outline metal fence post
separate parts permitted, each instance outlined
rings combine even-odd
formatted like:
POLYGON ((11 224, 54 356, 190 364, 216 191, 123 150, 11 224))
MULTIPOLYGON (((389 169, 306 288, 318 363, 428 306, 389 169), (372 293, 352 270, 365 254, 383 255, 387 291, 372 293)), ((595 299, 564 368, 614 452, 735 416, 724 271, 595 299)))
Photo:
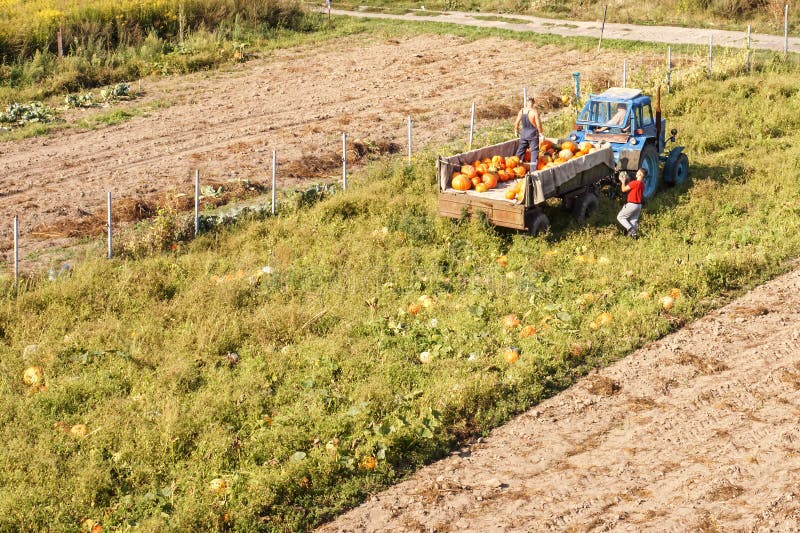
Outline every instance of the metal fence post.
POLYGON ((575 72, 571 75, 573 75, 575 87, 575 100, 576 104, 580 102, 580 74, 579 72, 575 72))
POLYGON ((627 87, 627 59, 623 59, 623 70, 622 83, 622 87, 625 88, 627 87))
POLYGON ((199 221, 199 213, 200 191, 200 174, 199 169, 195 171, 195 177, 194 188, 195 192, 194 197, 194 234, 196 237, 199 233, 200 228, 199 221))
POLYGON ((276 151, 277 150, 273 149, 272 154, 272 166, 271 199, 271 214, 274 215, 276 214, 276 186, 277 164, 277 160, 276 151))
POLYGON ((107 237, 108 245, 107 258, 112 260, 113 254, 113 241, 112 208, 112 196, 111 191, 107 191, 107 237))
POLYGON ((470 132, 469 130, 469 141, 468 150, 471 151, 472 149, 474 132, 475 116, 475 103, 473 100, 471 107, 470 132))
POLYGON ((346 149, 347 137, 347 133, 343 133, 342 140, 342 186, 343 192, 347 187, 347 153, 346 149))
POLYGON ((410 164, 412 160, 412 130, 413 126, 411 117, 409 114, 408 119, 408 163, 410 164))
POLYGON ((602 43, 605 23, 606 21, 607 9, 607 5, 604 6, 603 16, 599 41, 598 44, 598 51, 599 53, 602 43))
POLYGON ((13 237, 14 245, 13 258, 14 280, 14 284, 17 285, 19 281, 19 219, 18 215, 15 215, 13 221, 13 237))
POLYGON ((784 55, 788 55, 788 30, 789 26, 788 19, 789 6, 788 1, 785 5, 784 16, 784 55))
POLYGON ((749 25, 747 26, 746 43, 746 56, 745 67, 747 72, 751 72, 751 60, 750 56, 751 52, 751 26, 749 25))
POLYGON ((713 67, 713 35, 709 35, 709 58, 708 75, 710 79, 712 77, 713 67))
POLYGON ((667 54, 667 64, 666 85, 666 89, 668 94, 670 93, 671 75, 672 66, 671 65, 671 47, 668 47, 667 54))

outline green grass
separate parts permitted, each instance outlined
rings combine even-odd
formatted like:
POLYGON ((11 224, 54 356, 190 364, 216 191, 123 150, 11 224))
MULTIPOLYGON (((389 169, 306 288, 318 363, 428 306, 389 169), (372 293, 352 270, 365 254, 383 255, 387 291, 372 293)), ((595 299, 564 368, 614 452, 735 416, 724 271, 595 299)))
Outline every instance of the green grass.
MULTIPOLYGON (((800 252, 800 188, 794 163, 800 158, 800 70, 776 64, 766 73, 687 82, 663 101, 669 127, 676 126, 691 158, 692 180, 688 188, 666 190, 645 207, 640 241, 624 239, 613 221, 618 204, 606 198, 588 226, 577 227, 554 207, 552 235, 534 239, 472 221, 453 222, 435 216, 434 152, 417 153, 411 166, 397 159, 369 166, 350 189, 307 208, 210 232, 176 251, 133 260, 86 259, 59 280, 26 279, 17 294, 6 275, 0 285, 0 530, 78 530, 87 518, 102 522, 106 530, 130 527, 139 531, 207 530, 302 530, 324 521, 449 450, 458 441, 484 433, 520 411, 561 390, 592 368, 606 365, 788 268, 800 252), (521 339, 501 326, 501 318, 510 312, 540 330, 534 338, 521 339), (46 388, 32 391, 20 379, 30 364, 44 368, 46 388), (671 314, 662 312, 656 299, 674 287, 683 292, 671 314), (404 311, 424 293, 435 302, 415 317, 404 311), (521 361, 509 367, 499 353, 510 344, 521 348, 521 361), (590 325, 603 312, 612 313, 613 322, 595 331, 590 325), (64 429, 86 423, 91 434, 77 439, 64 429), (223 495, 210 492, 209 482, 224 478, 229 488, 223 495), (507 269, 495 263, 500 253, 509 256, 507 269), (431 364, 419 364, 422 351, 432 353, 431 364), (233 351, 241 357, 237 365, 225 359, 233 351), (374 471, 365 467, 372 456, 378 461, 374 471), (255 276, 267 264, 273 273, 255 276)), ((511 136, 509 126, 482 139, 488 142, 511 136)), ((460 148, 449 144, 435 152, 452 153, 460 148)))

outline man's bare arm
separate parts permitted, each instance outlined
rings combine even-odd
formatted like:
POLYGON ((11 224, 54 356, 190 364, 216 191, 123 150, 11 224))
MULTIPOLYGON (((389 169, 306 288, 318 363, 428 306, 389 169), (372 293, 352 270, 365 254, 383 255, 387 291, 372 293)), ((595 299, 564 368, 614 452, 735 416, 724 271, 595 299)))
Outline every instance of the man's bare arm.
MULTIPOLYGON (((540 115, 538 110, 534 109, 533 111, 532 109, 533 115, 533 120, 531 121, 535 126, 539 132, 540 136, 544 136, 544 134, 540 115)), ((529 115, 529 121, 531 117, 529 115)))

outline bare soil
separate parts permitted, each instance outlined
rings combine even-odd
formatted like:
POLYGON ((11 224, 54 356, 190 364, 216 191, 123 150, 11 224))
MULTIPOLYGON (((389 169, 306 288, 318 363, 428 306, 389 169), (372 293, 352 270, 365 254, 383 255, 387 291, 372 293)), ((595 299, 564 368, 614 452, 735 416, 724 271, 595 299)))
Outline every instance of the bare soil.
POLYGON ((800 269, 770 282, 675 333, 642 348, 612 366, 586 377, 564 392, 544 402, 477 442, 426 468, 320 529, 320 531, 527 531, 800 531, 800 424, 800 269))
MULTIPOLYGON (((106 192, 110 190, 116 202, 142 206, 116 215, 121 222, 146 217, 163 204, 179 204, 193 192, 193 169, 200 169, 203 185, 235 184, 247 179, 259 191, 269 186, 273 148, 277 150, 279 187, 285 188, 340 175, 342 131, 349 133, 348 157, 351 162, 372 155, 406 150, 407 116, 414 117, 414 149, 468 136, 470 102, 476 101, 479 128, 513 118, 521 102, 523 85, 540 98, 546 111, 558 103, 561 90, 571 86, 573 70, 580 66, 584 87, 605 88, 615 76, 614 68, 623 61, 611 52, 598 54, 563 50, 496 38, 471 41, 451 36, 419 36, 394 40, 359 36, 321 44, 277 51, 246 63, 221 70, 180 77, 144 80, 145 97, 121 106, 155 108, 122 124, 91 130, 66 128, 44 137, 0 144, 3 171, 0 175, 0 211, 6 220, 0 222, 0 251, 10 258, 12 215, 20 214, 23 262, 31 252, 72 242, 75 237, 104 234, 106 192)), ((108 110, 77 110, 65 117, 69 123, 108 110)), ((641 60, 660 64, 661 58, 643 55, 641 60)))

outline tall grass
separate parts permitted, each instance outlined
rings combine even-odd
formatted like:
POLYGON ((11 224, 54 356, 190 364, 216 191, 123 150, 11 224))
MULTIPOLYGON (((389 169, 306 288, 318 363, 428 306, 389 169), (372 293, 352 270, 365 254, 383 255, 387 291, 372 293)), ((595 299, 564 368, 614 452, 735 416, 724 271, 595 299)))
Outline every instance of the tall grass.
POLYGON ((291 42, 293 33, 310 31, 317 27, 318 19, 308 13, 294 0, 181 0, 124 1, 86 0, 75 2, 1 0, 4 4, 0 14, 0 102, 22 101, 43 98, 152 75, 180 74, 214 67, 224 63, 240 60, 253 49, 280 38, 291 42), (56 40, 59 23, 63 26, 65 58, 58 58, 56 40), (179 39, 179 7, 182 2, 184 17, 184 40, 179 39))
POLYGON ((435 216, 434 152, 418 154, 411 165, 391 160, 368 168, 348 191, 304 209, 206 234, 180 250, 133 261, 87 260, 58 280, 27 279, 17 292, 6 276, 0 283, 0 519, 0 530, 77 530, 98 521, 108 530, 130 527, 148 531, 199 530, 300 530, 310 528, 448 451, 454 443, 485 432, 521 410, 566 387, 590 368, 605 365, 787 268, 800 251, 800 188, 795 167, 800 155, 800 71, 777 64, 766 73, 692 81, 664 99, 665 114, 690 154, 692 181, 688 187, 661 192, 645 209, 640 241, 624 239, 613 223, 618 204, 607 198, 588 226, 578 227, 554 206, 552 235, 534 239, 472 221, 454 222, 435 216), (539 330, 536 336, 522 339, 502 326, 501 318, 510 312, 539 330), (43 367, 46 387, 36 390, 22 384, 23 370, 32 364, 43 367), (675 287, 682 291, 672 312, 662 311, 656 298, 675 287), (521 348, 520 362, 508 366, 499 351, 510 344, 521 348), (405 310, 424 293, 435 302, 415 316, 405 310), (612 323, 595 330, 591 324, 604 312, 611 313, 612 323), (68 429, 81 423, 90 434, 76 437, 68 429), (225 490, 212 490, 215 478, 225 480, 225 490), (509 257, 506 269, 495 261, 500 253, 509 257), (419 354, 430 351, 432 362, 422 365, 419 354))
POLYGON ((106 50, 141 44, 150 34, 165 40, 173 40, 178 36, 180 24, 179 19, 182 6, 186 34, 197 29, 213 30, 225 24, 237 23, 254 27, 299 29, 306 23, 305 14, 298 2, 290 0, 83 0, 72 2, 54 0, 3 0, 0 10, 0 56, 4 63, 30 57, 37 52, 57 52, 57 30, 62 27, 66 51, 79 55, 87 49, 106 50))

